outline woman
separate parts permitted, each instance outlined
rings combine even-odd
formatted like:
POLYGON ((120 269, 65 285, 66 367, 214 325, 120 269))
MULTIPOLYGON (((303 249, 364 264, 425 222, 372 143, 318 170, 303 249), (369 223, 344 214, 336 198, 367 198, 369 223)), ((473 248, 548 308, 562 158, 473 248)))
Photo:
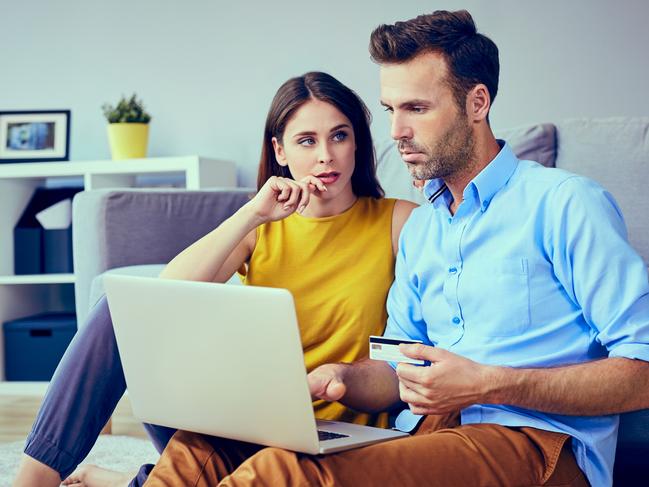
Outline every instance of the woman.
MULTIPOLYGON (((375 160, 369 125, 370 113, 356 94, 328 74, 314 72, 286 81, 276 93, 267 116, 258 179, 258 194, 225 222, 176 256, 160 275, 165 278, 224 282, 239 270, 244 284, 288 288, 294 295, 307 369, 335 361, 351 362, 367 355, 368 335, 382 333, 386 321, 385 302, 392 279, 399 232, 415 204, 385 198, 375 175, 375 160)), ((58 485, 87 454, 126 387, 105 300, 94 308, 89 324, 81 330, 59 366, 27 442, 26 452, 16 485, 58 485)), ((374 416, 349 410, 340 404, 315 401, 315 417, 386 426, 386 414, 374 416)), ((125 485, 129 476, 92 467, 81 468, 64 481, 65 485, 125 485)), ((173 432, 170 428, 148 427, 157 448, 161 451, 173 432)), ((150 468, 143 466, 131 485, 141 485, 150 468)))

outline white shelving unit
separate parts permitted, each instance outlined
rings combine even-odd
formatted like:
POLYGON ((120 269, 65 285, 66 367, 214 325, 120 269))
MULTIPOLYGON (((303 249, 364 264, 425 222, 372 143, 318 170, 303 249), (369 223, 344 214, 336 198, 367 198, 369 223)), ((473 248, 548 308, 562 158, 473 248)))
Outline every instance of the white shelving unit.
POLYGON ((75 282, 75 275, 71 273, 69 274, 47 274, 8 276, 0 276, 0 285, 27 284, 66 284, 75 282))
MULTIPOLYGON (((74 311, 74 274, 14 275, 14 253, 13 228, 27 205, 35 189, 46 185, 46 181, 78 179, 84 190, 107 188, 125 188, 139 186, 137 177, 165 177, 174 176, 184 188, 193 190, 220 187, 237 187, 236 168, 233 162, 194 156, 135 159, 120 161, 102 160, 94 161, 0 164, 0 324, 21 317, 49 311, 74 311)), ((0 332, 0 394, 13 394, 19 391, 44 390, 42 386, 25 383, 8 382, 4 380, 4 334, 0 332)))

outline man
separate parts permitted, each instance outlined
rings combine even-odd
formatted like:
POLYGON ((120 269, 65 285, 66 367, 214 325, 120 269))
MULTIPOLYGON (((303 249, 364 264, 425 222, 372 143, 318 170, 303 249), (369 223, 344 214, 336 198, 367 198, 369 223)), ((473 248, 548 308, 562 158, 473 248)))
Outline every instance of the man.
POLYGON ((468 12, 437 12, 404 22, 381 26, 372 33, 370 53, 381 69, 381 100, 392 119, 392 134, 414 179, 429 180, 424 190, 433 204, 415 210, 402 231, 395 281, 389 295, 386 336, 422 340, 422 345, 401 345, 401 351, 409 357, 431 361, 428 367, 372 361, 323 365, 308 375, 313 396, 367 411, 381 411, 403 400, 409 407, 397 417, 397 427, 413 432, 411 437, 320 458, 272 448, 246 450, 244 444, 179 433, 169 445, 146 485, 452 485, 611 485, 618 421, 616 413, 649 407, 649 288, 645 265, 628 244, 618 206, 607 192, 590 180, 516 158, 508 144, 494 139, 487 118, 497 91, 499 65, 497 47, 477 31, 468 12))

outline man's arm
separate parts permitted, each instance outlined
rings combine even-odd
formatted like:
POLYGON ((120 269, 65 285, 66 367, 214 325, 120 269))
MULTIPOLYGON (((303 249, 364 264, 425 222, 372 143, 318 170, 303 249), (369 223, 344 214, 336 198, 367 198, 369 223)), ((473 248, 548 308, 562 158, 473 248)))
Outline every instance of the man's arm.
POLYGON ((649 408, 649 363, 644 361, 615 357, 575 365, 541 369, 521 369, 497 366, 482 365, 442 349, 419 345, 400 345, 401 351, 409 357, 431 360, 431 367, 420 367, 400 363, 397 369, 401 399, 410 404, 411 411, 418 414, 439 414, 476 404, 504 404, 556 414, 589 416, 612 414, 645 408, 649 408))
POLYGON ((516 369, 499 367, 495 372, 494 389, 491 395, 496 402, 502 404, 514 404, 523 407, 552 413, 574 415, 600 415, 613 414, 640 409, 649 408, 649 362, 619 357, 614 357, 591 362, 562 367, 546 369, 516 369))
POLYGON ((340 363, 322 365, 311 372, 308 376, 309 387, 313 397, 329 401, 338 401, 353 409, 368 412, 377 412, 385 410, 399 401, 398 381, 394 370, 387 363, 366 359, 352 364, 340 363))

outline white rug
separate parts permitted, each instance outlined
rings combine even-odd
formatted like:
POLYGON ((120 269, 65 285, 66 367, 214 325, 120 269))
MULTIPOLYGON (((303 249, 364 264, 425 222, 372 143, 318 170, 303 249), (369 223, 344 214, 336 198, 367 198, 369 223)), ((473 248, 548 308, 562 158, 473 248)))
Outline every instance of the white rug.
MULTIPOLYGON (((149 440, 124 436, 101 435, 88 456, 83 463, 95 464, 105 468, 123 471, 137 470, 143 464, 156 462, 159 455, 149 440)), ((0 444, 0 487, 10 487, 16 470, 19 464, 24 445, 23 441, 0 444)))

